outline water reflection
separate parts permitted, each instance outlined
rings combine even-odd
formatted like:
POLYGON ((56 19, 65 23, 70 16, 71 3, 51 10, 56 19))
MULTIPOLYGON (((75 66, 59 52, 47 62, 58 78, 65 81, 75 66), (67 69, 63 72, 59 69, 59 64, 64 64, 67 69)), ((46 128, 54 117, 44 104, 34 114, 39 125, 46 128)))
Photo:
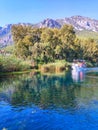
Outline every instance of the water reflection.
POLYGON ((72 70, 72 77, 73 81, 78 82, 83 82, 85 78, 85 71, 80 71, 72 70))
MULTIPOLYGON (((39 106, 40 107, 44 109, 54 106, 57 107, 57 106, 65 108, 68 107, 72 106, 75 107, 76 105, 74 101, 73 100, 75 99, 75 95, 74 91, 75 89, 73 83, 73 79, 72 81, 71 74, 68 72, 63 75, 59 76, 51 76, 43 75, 39 74, 35 75, 32 76, 31 74, 27 76, 27 75, 20 76, 6 79, 5 81, 3 80, 1 80, 0 85, 0 101, 4 101, 9 103, 10 104, 14 107, 23 106, 25 107, 29 105, 32 105, 32 103, 39 106)), ((78 87, 79 87, 79 85, 75 86, 78 87)))
MULTIPOLYGON (((94 112, 98 112, 98 83, 97 79, 87 78, 86 77, 85 82, 77 82, 79 83, 73 81, 74 79, 72 79, 71 73, 67 72, 63 75, 57 76, 58 75, 48 76, 50 75, 32 74, 27 74, 16 76, 12 75, 11 77, 0 78, 0 129, 2 130, 3 127, 7 128, 10 130, 15 130, 19 129, 28 130, 33 128, 34 130, 41 129, 72 129, 72 125, 74 130, 75 129, 80 129, 78 128, 84 129, 88 126, 92 123, 92 118, 95 119, 96 120, 96 124, 94 124, 95 128, 98 123, 96 114, 92 117, 92 116, 94 112), (87 118, 88 116, 90 117, 91 121, 87 118)), ((77 75, 81 77, 77 78, 76 77, 75 81, 81 80, 84 80, 84 78, 81 74, 77 75)))
MULTIPOLYGON (((40 107, 45 109, 52 106, 65 108, 72 107, 74 107, 73 108, 77 106, 76 99, 77 96, 80 96, 80 94, 84 88, 83 85, 88 86, 89 84, 91 85, 90 81, 88 83, 84 84, 84 82, 81 84, 77 83, 77 84, 72 81, 74 81, 76 82, 84 80, 85 74, 81 72, 77 73, 72 72, 72 79, 71 77, 71 73, 67 72, 63 75, 59 76, 50 76, 38 74, 34 75, 30 74, 31 75, 13 76, 10 78, 6 78, 0 81, 0 101, 4 101, 10 104, 14 107, 19 107, 23 106, 26 107, 26 106, 34 104, 39 106, 40 107)), ((94 86, 97 86, 95 85, 97 84, 93 83, 94 86)), ((95 82, 94 80, 93 82, 95 82)))

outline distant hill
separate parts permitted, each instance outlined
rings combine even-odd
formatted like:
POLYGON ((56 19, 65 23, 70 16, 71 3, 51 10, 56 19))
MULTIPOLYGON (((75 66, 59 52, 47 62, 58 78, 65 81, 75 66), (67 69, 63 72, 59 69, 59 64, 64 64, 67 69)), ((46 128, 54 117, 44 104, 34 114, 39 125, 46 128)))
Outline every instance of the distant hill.
POLYGON ((97 32, 86 30, 78 31, 77 29, 76 33, 77 37, 83 39, 91 38, 96 40, 98 43, 98 32, 97 32))
MULTIPOLYGON (((36 24, 24 23, 20 23, 18 24, 27 25, 31 25, 33 27, 44 28, 42 27, 55 28, 60 28, 65 24, 69 24, 73 26, 75 30, 77 35, 82 38, 87 38, 85 37, 90 38, 88 37, 98 40, 98 20, 92 19, 87 17, 79 16, 72 16, 72 17, 61 19, 55 19, 57 20, 49 19, 49 18, 45 20, 43 20, 43 21, 36 24)), ((11 34, 11 30, 12 24, 9 24, 3 27, 0 27, 0 47, 2 47, 13 44, 12 36, 11 34)))
POLYGON ((0 27, 0 47, 3 47, 7 45, 11 45, 13 42, 11 33, 11 29, 12 25, 10 24, 7 25, 3 27, 0 27))

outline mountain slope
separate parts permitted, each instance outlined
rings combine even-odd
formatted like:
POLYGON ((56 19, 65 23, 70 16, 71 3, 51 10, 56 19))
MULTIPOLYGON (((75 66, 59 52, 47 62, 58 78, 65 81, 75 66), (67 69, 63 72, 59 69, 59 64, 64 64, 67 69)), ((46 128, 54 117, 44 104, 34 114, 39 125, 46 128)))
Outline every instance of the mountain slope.
POLYGON ((52 19, 47 19, 35 25, 36 27, 41 28, 47 27, 52 28, 61 28, 62 25, 57 21, 52 19))
MULTIPOLYGON (((60 28, 65 24, 71 24, 74 28, 76 31, 77 35, 82 36, 80 35, 84 36, 83 35, 88 37, 92 37, 92 38, 96 35, 97 40, 98 38, 97 39, 98 31, 98 20, 95 20, 87 17, 79 16, 72 16, 72 17, 61 19, 54 20, 52 19, 48 19, 44 20, 41 22, 36 24, 20 23, 18 24, 25 25, 31 25, 33 27, 44 28, 42 27, 55 28, 60 28)), ((3 47, 7 45, 13 44, 12 36, 11 34, 11 30, 12 24, 9 24, 3 27, 0 27, 0 47, 3 47)))
POLYGON ((11 29, 12 25, 10 24, 7 25, 3 27, 0 27, 0 47, 5 47, 3 46, 9 45, 13 43, 11 32, 11 29))
POLYGON ((58 19, 57 21, 63 25, 65 24, 69 24, 73 25, 73 27, 77 30, 81 30, 79 31, 84 30, 89 30, 93 31, 98 32, 98 20, 95 20, 87 17, 79 16, 71 16, 73 17, 62 19, 58 19))
POLYGON ((86 30, 78 31, 77 29, 76 33, 77 37, 83 39, 91 38, 96 40, 98 43, 98 32, 88 31, 90 30, 86 30))

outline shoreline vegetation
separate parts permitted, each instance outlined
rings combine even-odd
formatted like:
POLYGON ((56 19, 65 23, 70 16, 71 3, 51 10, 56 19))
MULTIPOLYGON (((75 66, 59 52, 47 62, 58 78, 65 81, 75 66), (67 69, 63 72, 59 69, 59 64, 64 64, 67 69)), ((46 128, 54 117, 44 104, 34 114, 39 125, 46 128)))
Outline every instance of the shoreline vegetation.
MULTIPOLYGON (((33 63, 32 65, 32 63, 29 59, 27 62, 27 60, 25 61, 18 58, 14 56, 10 56, 8 57, 4 56, 0 56, 0 75, 3 75, 16 74, 16 75, 21 74, 32 72, 35 74, 35 73, 40 72, 44 74, 44 73, 48 73, 52 74, 53 73, 57 74, 61 73, 60 74, 64 72, 64 71, 68 71, 72 69, 71 68, 72 62, 68 62, 64 60, 57 60, 54 62, 49 63, 45 64, 39 64, 33 63)), ((93 67, 93 65, 92 64, 88 62, 89 63, 86 63, 88 67, 93 67)))
POLYGON ((57 73, 62 72, 69 69, 71 65, 71 63, 67 62, 66 62, 63 60, 58 61, 58 60, 52 63, 44 64, 38 64, 38 65, 35 63, 32 64, 31 61, 25 61, 20 59, 13 56, 8 57, 2 56, 0 56, 0 75, 5 74, 10 74, 8 73, 12 74, 15 73, 13 74, 18 74, 25 73, 29 72, 33 70, 36 72, 39 71, 43 73, 44 71, 44 73, 48 72, 53 73, 51 72, 55 72, 57 73))
POLYGON ((62 72, 71 68, 71 66, 73 59, 82 59, 86 61, 87 67, 89 67, 98 66, 98 43, 93 39, 85 39, 87 40, 77 38, 73 27, 69 25, 65 25, 61 28, 60 29, 54 28, 34 28, 30 26, 18 25, 14 25, 12 28, 12 33, 13 37, 14 45, 4 48, 0 49, 1 54, 0 55, 0 73, 20 72, 24 72, 28 71, 32 69, 36 69, 37 71, 46 72, 62 72))
POLYGON ((30 63, 28 61, 24 61, 20 59, 13 56, 8 56, 10 57, 6 56, 8 57, 4 56, 0 56, 0 73, 1 73, 5 72, 3 73, 7 72, 5 73, 11 72, 22 71, 26 71, 30 69, 30 63))

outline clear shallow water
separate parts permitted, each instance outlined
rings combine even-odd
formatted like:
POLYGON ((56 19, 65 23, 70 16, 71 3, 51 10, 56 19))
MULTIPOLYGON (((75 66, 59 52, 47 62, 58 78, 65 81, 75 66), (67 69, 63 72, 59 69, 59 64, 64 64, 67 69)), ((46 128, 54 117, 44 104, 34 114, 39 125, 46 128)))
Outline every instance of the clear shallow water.
POLYGON ((97 130, 98 128, 98 79, 97 77, 89 76, 84 75, 84 73, 77 73, 79 74, 74 73, 70 73, 66 72, 64 75, 54 76, 44 75, 38 74, 34 75, 31 73, 26 75, 12 76, 14 75, 7 77, 0 77, 0 130, 4 128, 8 130, 45 130, 43 129, 50 130, 97 130))

